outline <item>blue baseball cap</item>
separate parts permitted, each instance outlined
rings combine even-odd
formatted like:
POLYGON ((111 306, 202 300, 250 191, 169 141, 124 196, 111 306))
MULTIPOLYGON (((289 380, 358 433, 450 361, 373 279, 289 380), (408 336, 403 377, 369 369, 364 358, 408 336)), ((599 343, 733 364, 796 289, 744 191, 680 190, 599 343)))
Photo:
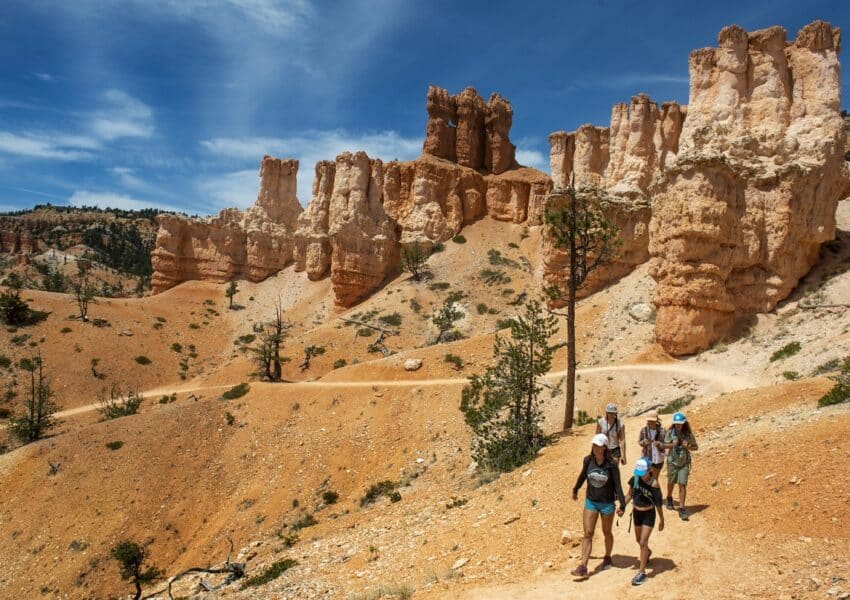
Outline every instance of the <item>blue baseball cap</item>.
POLYGON ((672 422, 675 424, 683 424, 686 422, 686 418, 683 412, 678 412, 673 415, 672 422))
POLYGON ((650 464, 648 460, 644 458, 641 458, 636 461, 634 469, 634 475, 638 476, 642 476, 646 474, 650 467, 650 464))

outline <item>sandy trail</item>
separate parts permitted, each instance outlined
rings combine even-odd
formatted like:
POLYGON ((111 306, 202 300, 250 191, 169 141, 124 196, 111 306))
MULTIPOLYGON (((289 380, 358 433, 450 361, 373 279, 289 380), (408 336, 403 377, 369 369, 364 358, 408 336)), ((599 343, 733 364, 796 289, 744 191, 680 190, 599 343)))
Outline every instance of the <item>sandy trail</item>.
MULTIPOLYGON (((709 382, 716 392, 729 392, 757 386, 758 382, 751 377, 725 374, 716 369, 681 363, 662 363, 660 364, 626 364, 581 368, 577 369, 577 374, 588 374, 600 372, 653 372, 663 374, 685 376, 709 382)), ((281 390, 293 387, 304 387, 316 389, 339 388, 390 387, 422 387, 464 385, 468 382, 468 378, 463 378, 378 380, 356 381, 323 381, 295 382, 284 384, 281 390)), ((155 388, 142 393, 142 397, 149 398, 176 393, 194 393, 230 389, 231 384, 191 387, 180 386, 155 388)), ((69 417, 97 410, 101 404, 95 403, 55 413, 56 418, 69 417)), ((561 378, 566 375, 566 370, 549 373, 544 377, 548 380, 561 378)), ((254 386, 281 386, 282 384, 260 382, 250 384, 254 386)))

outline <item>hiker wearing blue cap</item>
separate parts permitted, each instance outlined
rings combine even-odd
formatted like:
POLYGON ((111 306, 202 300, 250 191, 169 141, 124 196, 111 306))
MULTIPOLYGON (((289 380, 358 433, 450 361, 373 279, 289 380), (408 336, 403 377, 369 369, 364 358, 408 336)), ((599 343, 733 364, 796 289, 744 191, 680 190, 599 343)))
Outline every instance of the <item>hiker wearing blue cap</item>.
POLYGON ((688 516, 685 506, 687 494, 687 486, 691 464, 691 452, 698 449, 697 443, 690 426, 683 413, 679 412, 673 415, 673 425, 666 433, 664 447, 669 450, 667 458, 668 474, 667 497, 667 509, 674 510, 672 494, 674 486, 679 484, 679 515, 682 520, 688 521, 688 516))
POLYGON ((659 471, 648 458, 640 458, 636 463, 633 473, 633 477, 629 479, 629 490, 625 499, 626 503, 633 499, 632 517, 635 528, 635 537, 640 547, 639 570, 632 580, 632 585, 637 586, 642 584, 647 580, 646 570, 647 564, 652 552, 648 545, 648 541, 656 522, 656 512, 658 516, 659 531, 663 531, 664 527, 663 501, 662 494, 657 478, 659 471))

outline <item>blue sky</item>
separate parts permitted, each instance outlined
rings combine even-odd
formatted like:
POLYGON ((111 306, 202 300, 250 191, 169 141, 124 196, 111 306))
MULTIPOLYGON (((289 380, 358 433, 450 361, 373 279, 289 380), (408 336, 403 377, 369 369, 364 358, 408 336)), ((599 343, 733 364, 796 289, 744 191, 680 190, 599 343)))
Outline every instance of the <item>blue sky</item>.
MULTIPOLYGON (((607 126, 612 104, 644 91, 656 100, 688 101, 687 59, 691 49, 714 45, 720 28, 733 22, 751 30, 779 23, 794 37, 801 26, 819 17, 850 32, 848 0, 665 2, 598 0, 547 2, 358 0, 338 2, 303 0, 33 0, 7 1, 0 4, 0 212, 42 203, 136 207, 155 206, 208 215, 226 206, 249 206, 256 197, 258 162, 264 154, 301 159, 298 197, 307 204, 315 161, 334 158, 340 151, 362 149, 385 160, 414 158, 420 152, 425 122, 425 91, 432 83, 456 92, 471 84, 484 96, 499 90, 514 106, 512 137, 522 162, 548 171, 547 133, 589 122, 607 126)), ((842 88, 845 108, 850 87, 846 76, 842 88)))

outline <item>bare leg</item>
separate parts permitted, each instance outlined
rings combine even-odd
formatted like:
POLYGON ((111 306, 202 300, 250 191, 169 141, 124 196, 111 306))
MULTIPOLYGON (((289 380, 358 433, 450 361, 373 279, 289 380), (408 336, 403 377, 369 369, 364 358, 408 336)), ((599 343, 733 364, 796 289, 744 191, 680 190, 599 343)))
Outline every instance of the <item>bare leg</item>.
POLYGON ((687 495, 687 485, 679 483, 679 499, 680 505, 679 509, 682 510, 685 508, 685 503, 687 495))
POLYGON ((672 498, 673 490, 674 486, 674 482, 673 482, 668 479, 667 490, 667 498, 672 498))
POLYGON ((640 531, 640 538, 639 542, 640 548, 640 563, 639 572, 645 573, 650 551, 648 544, 648 541, 653 529, 652 527, 644 526, 635 529, 640 531))
POLYGON ((612 553, 614 540, 613 538, 612 529, 614 518, 614 513, 609 515, 602 515, 601 519, 604 537, 605 549, 605 556, 610 557, 612 553))
POLYGON ((599 513, 585 509, 583 516, 584 535, 582 543, 582 558, 581 565, 586 567, 588 563, 592 547, 592 542, 599 513))

